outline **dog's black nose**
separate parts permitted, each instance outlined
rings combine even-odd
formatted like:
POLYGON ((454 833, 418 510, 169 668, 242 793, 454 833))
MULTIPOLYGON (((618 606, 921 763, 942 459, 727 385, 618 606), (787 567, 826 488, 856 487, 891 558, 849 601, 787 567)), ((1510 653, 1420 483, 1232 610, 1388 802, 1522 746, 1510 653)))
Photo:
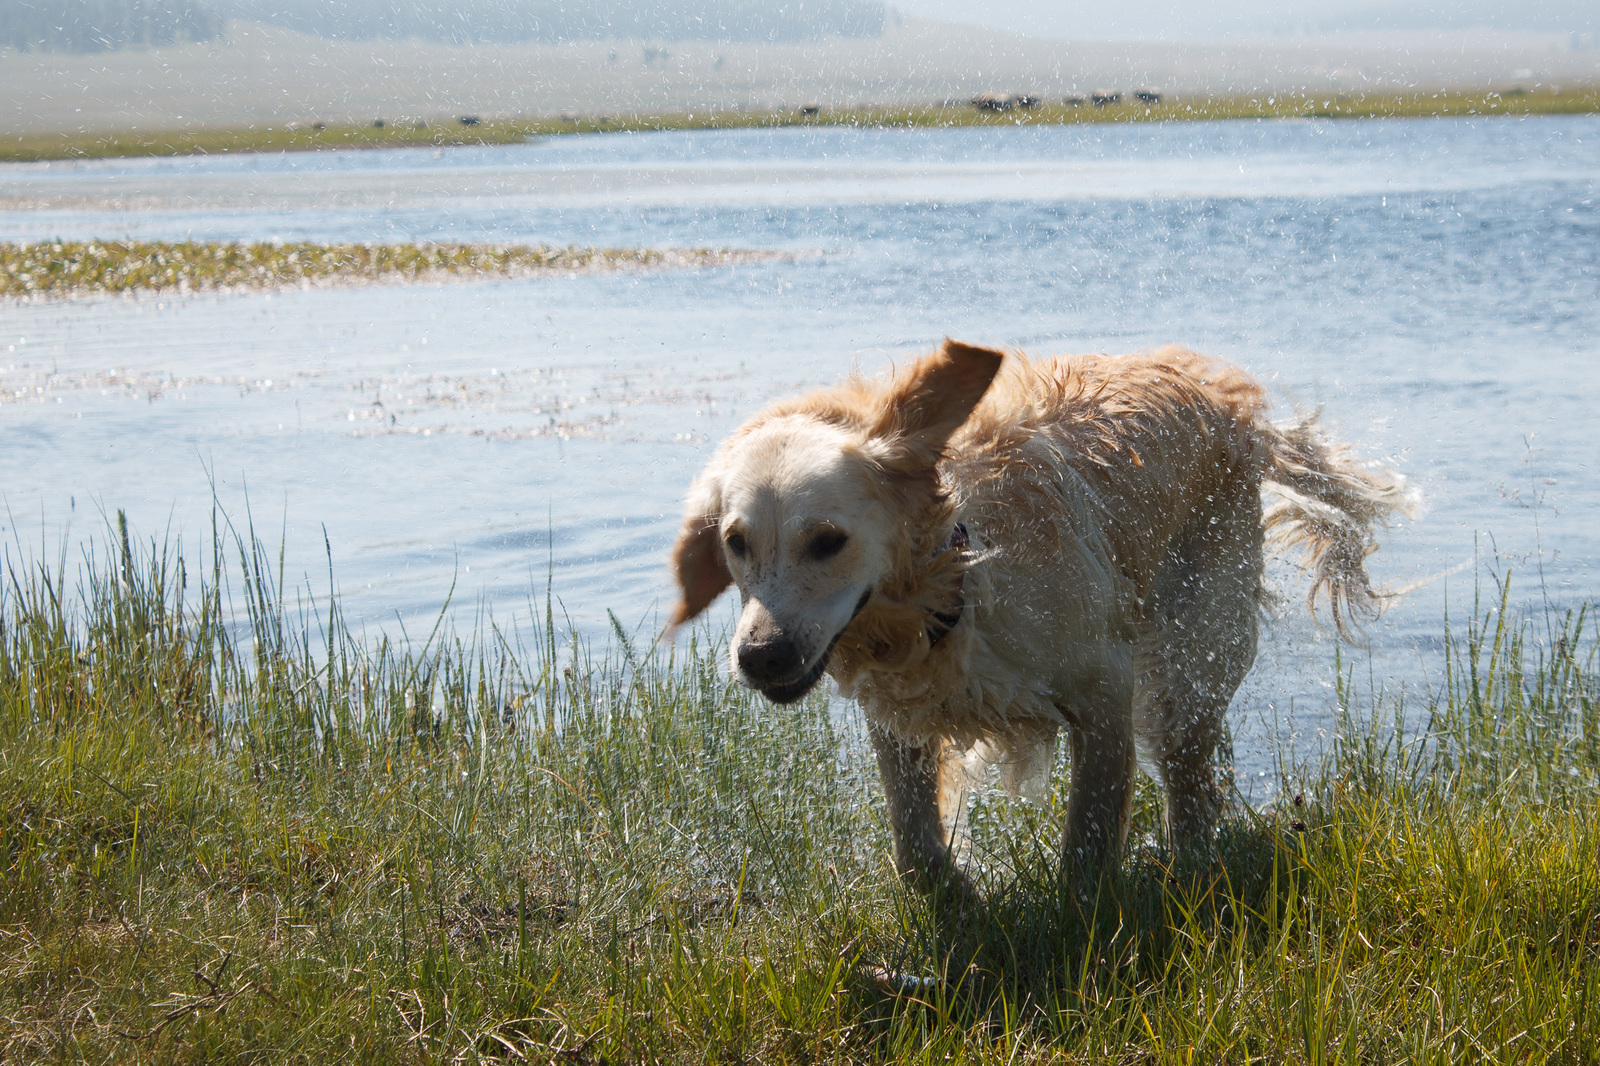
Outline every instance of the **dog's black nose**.
POLYGON ((799 651, 793 641, 783 636, 769 640, 742 642, 738 649, 738 661, 742 672, 752 681, 758 683, 787 681, 799 673, 803 664, 799 651))

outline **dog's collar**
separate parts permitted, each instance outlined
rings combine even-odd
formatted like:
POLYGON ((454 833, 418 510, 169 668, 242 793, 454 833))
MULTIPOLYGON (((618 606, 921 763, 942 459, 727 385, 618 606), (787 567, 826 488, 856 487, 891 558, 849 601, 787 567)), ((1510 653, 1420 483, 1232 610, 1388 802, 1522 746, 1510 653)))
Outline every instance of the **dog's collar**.
MULTIPOLYGON (((957 578, 955 603, 949 609, 942 611, 931 611, 925 623, 925 631, 930 648, 936 645, 955 628, 962 618, 965 602, 962 592, 965 577, 963 572, 957 578)), ((970 537, 964 524, 958 522, 954 526, 948 539, 936 556, 952 551, 964 551, 970 546, 970 537)))

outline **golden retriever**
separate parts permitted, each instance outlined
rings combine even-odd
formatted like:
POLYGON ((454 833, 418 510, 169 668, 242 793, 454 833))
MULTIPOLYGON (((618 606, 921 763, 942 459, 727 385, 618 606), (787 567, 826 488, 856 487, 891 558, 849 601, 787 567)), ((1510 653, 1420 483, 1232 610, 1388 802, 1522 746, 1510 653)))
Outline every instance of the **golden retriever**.
POLYGON ((884 783, 900 874, 921 889, 973 890, 955 854, 956 821, 973 762, 998 762, 1011 783, 1038 784, 1051 767, 1057 731, 1068 730, 1071 768, 1062 871, 1089 872, 1116 860, 1124 839, 1136 761, 1148 766, 1165 788, 1167 840, 1178 856, 1207 851, 1222 799, 1213 760, 1229 702, 1255 657, 1267 538, 1303 548, 1312 578, 1310 601, 1326 591, 1336 623, 1378 606, 1364 566, 1376 524, 1410 508, 1411 495, 1396 475, 1364 469, 1321 437, 1310 418, 1287 430, 1266 422, 1264 390, 1244 372, 1176 347, 1126 357, 1068 356, 1040 362, 947 340, 941 349, 880 381, 857 380, 772 406, 725 441, 693 487, 671 562, 682 596, 670 619, 674 627, 698 615, 731 583, 744 603, 729 653, 736 677, 778 703, 800 699, 827 673, 863 707, 884 783), (1264 484, 1277 500, 1264 510, 1264 484))

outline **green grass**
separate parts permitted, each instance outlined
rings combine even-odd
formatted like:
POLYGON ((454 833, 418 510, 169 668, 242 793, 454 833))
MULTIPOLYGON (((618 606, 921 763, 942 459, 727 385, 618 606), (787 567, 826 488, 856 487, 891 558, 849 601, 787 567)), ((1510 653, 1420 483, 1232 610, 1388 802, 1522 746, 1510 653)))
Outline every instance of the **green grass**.
POLYGON ((0 141, 0 163, 60 159, 321 149, 510 144, 538 137, 577 133, 786 127, 791 126, 937 127, 1302 118, 1390 118, 1588 114, 1600 111, 1600 86, 1586 85, 1559 90, 1523 88, 1394 92, 1345 92, 1230 95, 1209 94, 1169 95, 1159 104, 1144 104, 1127 94, 1115 105, 1069 104, 1054 96, 1032 110, 981 111, 966 104, 825 107, 810 116, 793 109, 705 109, 681 112, 572 114, 486 120, 471 128, 448 122, 417 128, 402 126, 332 125, 323 129, 271 127, 106 133, 19 134, 0 141))
POLYGON ((450 276, 500 277, 580 270, 717 266, 775 258, 775 253, 724 249, 617 249, 535 246, 494 246, 463 244, 392 245, 378 244, 135 242, 100 241, 66 242, 0 243, 0 298, 142 291, 194 291, 237 288, 278 288, 332 282, 427 280, 450 276))
MULTIPOLYGON (((548 605, 515 631, 481 618, 469 633, 444 624, 403 644, 351 633, 333 601, 284 585, 279 561, 246 530, 223 534, 202 561, 136 539, 121 525, 79 566, 7 563, 0 619, 0 1062, 507 1062, 1596 1062, 1600 1025, 1600 716, 1596 648, 1580 614, 1514 624, 1502 608, 1477 613, 1449 643, 1447 683, 1427 703, 1428 733, 1397 741, 1386 718, 1350 712, 1324 763, 1289 775, 1299 802, 1230 819, 1214 869, 1169 877, 1155 849, 1141 846, 1099 896, 1058 892, 1049 855, 1062 810, 985 798, 974 818, 992 903, 963 922, 943 917, 895 883, 875 784, 853 726, 833 723, 821 699, 775 708, 729 683, 703 633, 675 651, 618 628, 608 653, 559 642, 548 605)), ((1155 793, 1141 788, 1136 834, 1155 824, 1155 793)))

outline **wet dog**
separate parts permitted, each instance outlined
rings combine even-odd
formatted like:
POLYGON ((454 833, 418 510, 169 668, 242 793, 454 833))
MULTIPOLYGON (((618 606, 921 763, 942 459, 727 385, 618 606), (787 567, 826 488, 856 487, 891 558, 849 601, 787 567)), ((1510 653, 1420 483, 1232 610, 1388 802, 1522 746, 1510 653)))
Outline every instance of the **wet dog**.
POLYGON ((995 762, 1018 788, 1038 787, 1049 772, 1059 729, 1068 733, 1071 770, 1062 870, 1088 872, 1116 860, 1124 839, 1136 764, 1142 762, 1165 786, 1167 839, 1179 856, 1208 850, 1223 798, 1213 764, 1229 700, 1254 662, 1268 541, 1299 549, 1311 575, 1311 604, 1324 594, 1339 626, 1379 604, 1364 567, 1375 528, 1412 501, 1399 477, 1359 466, 1306 420, 1285 429, 1266 421, 1263 389, 1244 372, 1177 347, 1127 357, 1067 356, 1041 362, 946 340, 941 349, 880 381, 856 380, 771 406, 725 440, 693 487, 672 559, 681 594, 671 624, 693 619, 731 584, 744 603, 729 654, 737 678, 779 703, 799 700, 827 674, 863 706, 883 780, 901 875, 923 889, 971 887, 952 850, 961 800, 974 763, 995 762))

